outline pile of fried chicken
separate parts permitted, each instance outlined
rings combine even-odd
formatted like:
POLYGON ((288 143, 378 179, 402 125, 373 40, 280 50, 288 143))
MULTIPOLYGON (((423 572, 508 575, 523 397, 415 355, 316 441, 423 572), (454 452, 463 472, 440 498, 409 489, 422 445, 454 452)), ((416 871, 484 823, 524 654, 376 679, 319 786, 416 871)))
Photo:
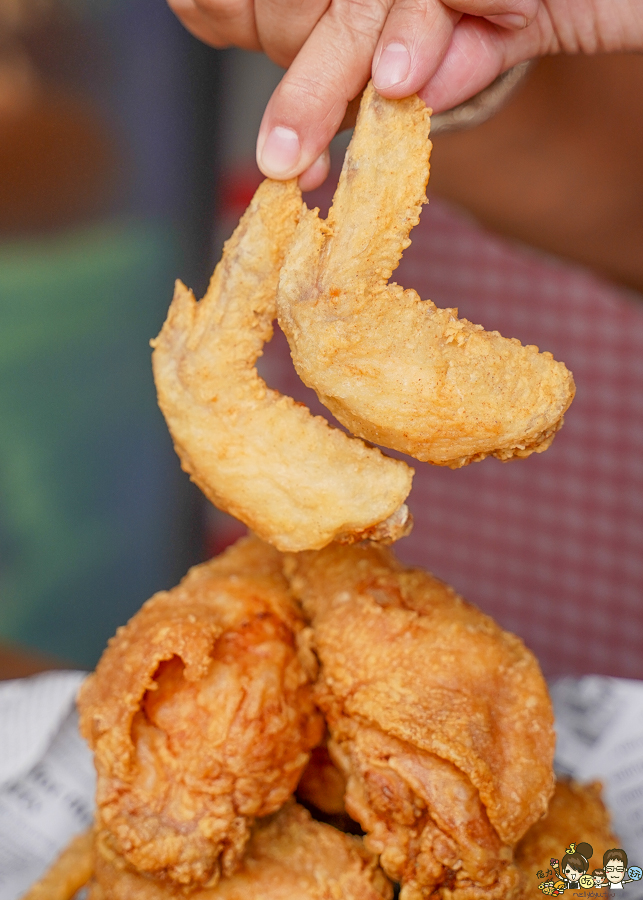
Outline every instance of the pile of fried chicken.
POLYGON ((98 779, 94 831, 77 841, 29 896, 30 900, 64 900, 88 882, 90 900, 243 900, 390 900, 397 882, 402 900, 528 900, 538 888, 534 872, 543 865, 542 854, 590 832, 593 846, 614 845, 597 789, 560 784, 544 821, 553 790, 554 715, 538 663, 522 643, 427 572, 403 566, 388 548, 369 542, 286 555, 251 535, 216 558, 192 569, 175 589, 155 595, 110 642, 96 670, 85 682, 78 697, 82 731, 94 752, 98 779), (359 825, 364 837, 356 837, 318 819, 342 820, 359 825), (53 893, 50 884, 67 886, 53 893))
POLYGON ((574 395, 573 377, 552 355, 489 332, 389 281, 425 200, 429 166, 429 114, 420 99, 385 101, 369 86, 328 219, 304 207, 296 183, 263 182, 227 246, 202 302, 180 283, 152 355, 159 400, 183 467, 214 504, 240 518, 253 532, 219 557, 192 569, 175 589, 157 594, 114 636, 79 695, 80 729, 93 751, 97 773, 96 817, 93 831, 76 839, 28 895, 29 900, 67 900, 86 884, 90 900, 288 900, 391 900, 397 884, 401 900, 528 900, 537 888, 533 868, 549 841, 569 842, 595 818, 595 845, 613 841, 597 788, 560 783, 555 792, 553 711, 539 664, 522 643, 427 572, 403 566, 386 545, 405 535, 412 525, 405 503, 414 471, 369 443, 400 450, 422 461, 458 467, 493 454, 503 460, 545 450, 574 395), (297 371, 351 434, 347 434, 265 385, 254 367, 277 316, 288 337, 297 371))

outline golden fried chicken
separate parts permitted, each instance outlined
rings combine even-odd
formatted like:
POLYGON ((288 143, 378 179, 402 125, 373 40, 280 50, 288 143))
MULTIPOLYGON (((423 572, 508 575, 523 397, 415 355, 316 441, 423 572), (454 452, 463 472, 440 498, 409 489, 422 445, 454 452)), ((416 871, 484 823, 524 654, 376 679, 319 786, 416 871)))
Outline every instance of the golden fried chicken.
POLYGON ((567 368, 547 354, 458 318, 456 309, 439 309, 430 301, 421 301, 416 292, 388 282, 410 240, 407 235, 419 220, 429 174, 429 113, 417 96, 401 100, 384 100, 370 84, 363 96, 356 127, 328 218, 320 221, 317 210, 304 211, 282 268, 277 299, 279 322, 287 336, 297 372, 339 420, 356 436, 436 464, 458 467, 492 454, 502 459, 525 456, 548 448, 574 395, 574 382, 567 368))
POLYGON ((279 270, 301 208, 301 196, 295 182, 263 182, 226 247, 203 300, 197 303, 191 291, 178 281, 166 322, 154 342, 153 367, 159 402, 184 470, 215 505, 233 515, 281 550, 315 549, 335 539, 353 540, 368 537, 392 541, 410 531, 411 520, 404 501, 410 491, 413 470, 403 462, 389 458, 310 413, 305 406, 269 388, 258 375, 254 364, 272 335, 279 270))
POLYGON ((93 868, 93 856, 94 834, 93 828, 74 837, 64 849, 41 878, 22 896, 19 900, 71 900, 81 888, 85 886, 92 876, 93 868))
POLYGON ((182 884, 215 884, 221 871, 229 875, 237 866, 255 817, 268 815, 281 807, 292 793, 314 747, 323 736, 323 722, 313 702, 306 657, 296 646, 303 622, 282 575, 280 553, 252 536, 242 540, 217 559, 193 568, 176 589, 155 595, 110 642, 93 675, 84 683, 79 696, 80 729, 94 751, 97 774, 97 825, 107 833, 103 842, 141 871, 182 884))
MULTIPOLYGON (((270 818, 257 822, 240 867, 235 874, 220 881, 216 887, 199 889, 187 895, 193 900, 391 900, 392 889, 373 856, 364 849, 360 840, 312 819, 307 811, 290 802, 285 808, 270 818)), ((186 897, 182 890, 155 881, 131 870, 123 860, 112 855, 99 840, 95 860, 95 876, 90 888, 89 900, 173 900, 186 897)))
MULTIPOLYGON (((539 886, 545 876, 538 878, 538 872, 550 871, 555 882, 561 873, 550 865, 550 859, 561 860, 567 848, 573 842, 577 845, 581 839, 593 848, 593 856, 589 861, 588 875, 602 868, 603 856, 605 850, 620 846, 618 840, 611 831, 609 814, 602 801, 600 782, 583 785, 568 779, 558 779, 546 816, 531 826, 516 848, 515 855, 516 862, 524 874, 524 882, 521 900, 542 900, 543 894, 539 886)), ((606 891, 593 893, 595 897, 607 896, 606 891)), ((591 890, 596 891, 595 885, 591 890)))
POLYGON ((402 884, 401 900, 440 897, 456 900, 508 900, 519 895, 519 872, 512 862, 512 849, 530 825, 544 813, 553 788, 554 717, 547 689, 536 660, 519 639, 508 633, 428 573, 403 567, 388 550, 371 545, 344 547, 332 545, 320 552, 289 555, 286 572, 313 625, 309 638, 322 666, 316 696, 328 722, 331 756, 347 778, 346 809, 367 833, 366 847, 381 855, 381 863, 388 876, 402 884))

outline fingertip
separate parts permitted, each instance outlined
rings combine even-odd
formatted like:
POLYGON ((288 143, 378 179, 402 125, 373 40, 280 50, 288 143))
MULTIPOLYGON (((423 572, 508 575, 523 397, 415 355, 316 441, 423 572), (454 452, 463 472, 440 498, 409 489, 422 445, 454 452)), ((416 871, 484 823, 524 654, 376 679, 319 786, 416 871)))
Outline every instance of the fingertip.
POLYGON ((392 41, 385 46, 376 58, 373 68, 373 85, 378 92, 386 91, 404 83, 408 77, 411 67, 411 56, 407 47, 401 41, 392 41))
POLYGON ((307 192, 313 190, 321 185, 326 179, 330 170, 330 153, 326 148, 312 165, 300 175, 298 183, 302 192, 307 192))
POLYGON ((287 179, 296 175, 301 155, 301 144, 299 136, 294 129, 276 124, 265 134, 260 132, 257 145, 257 164, 265 176, 279 180, 287 179))
MULTIPOLYGON (((444 3, 438 2, 426 4, 426 8, 421 4, 399 2, 394 4, 389 13, 374 56, 372 68, 373 85, 378 92, 389 99, 401 99, 419 91, 435 73, 449 46, 456 23, 461 17, 461 13, 444 3)), ((448 0, 455 6, 457 0, 448 0)))

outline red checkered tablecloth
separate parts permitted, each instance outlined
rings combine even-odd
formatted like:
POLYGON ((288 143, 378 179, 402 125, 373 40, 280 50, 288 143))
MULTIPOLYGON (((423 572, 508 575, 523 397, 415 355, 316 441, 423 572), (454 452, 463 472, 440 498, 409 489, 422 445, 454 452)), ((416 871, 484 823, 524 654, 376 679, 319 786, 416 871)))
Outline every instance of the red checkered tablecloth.
MULTIPOLYGON (((428 568, 523 639, 536 652, 547 675, 594 673, 643 678, 643 296, 611 284, 582 268, 488 233, 466 214, 437 199, 431 199, 394 279, 441 306, 454 306, 471 321, 550 351, 572 370, 578 390, 563 427, 546 453, 507 463, 491 459, 454 471, 409 460, 417 471, 409 503, 416 522, 412 534, 396 546, 404 561, 428 568)), ((271 386, 309 404, 317 413, 323 409, 294 373, 285 338, 278 331, 261 362, 261 372, 271 386)), ((219 546, 227 541, 221 532, 215 542, 219 546)), ((327 204, 328 190, 317 195, 327 204)))

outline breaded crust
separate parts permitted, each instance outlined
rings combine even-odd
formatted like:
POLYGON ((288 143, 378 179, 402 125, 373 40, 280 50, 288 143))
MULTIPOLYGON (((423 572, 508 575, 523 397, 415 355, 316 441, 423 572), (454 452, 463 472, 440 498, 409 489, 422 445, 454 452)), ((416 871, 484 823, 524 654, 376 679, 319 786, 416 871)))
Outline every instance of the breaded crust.
POLYGON ((230 874, 238 864, 255 818, 277 811, 293 792, 313 748, 323 737, 323 723, 313 701, 309 657, 298 649, 297 637, 304 623, 281 572, 281 554, 253 536, 242 540, 217 559, 193 568, 175 589, 157 594, 112 638, 96 669, 83 685, 78 699, 81 732, 92 748, 97 772, 96 819, 105 844, 139 870, 167 882, 195 886, 216 883, 221 873, 230 874))
POLYGON ((411 488, 412 469, 332 427, 321 417, 313 417, 305 406, 269 388, 256 372, 255 363, 272 334, 279 271, 301 209, 301 197, 295 182, 263 182, 226 247, 203 300, 198 303, 191 291, 178 281, 166 322, 153 344, 153 367, 159 402, 184 469, 214 504, 244 522, 258 535, 282 550, 317 549, 336 539, 355 540, 365 536, 394 540, 410 530, 410 518, 404 501, 411 488))
POLYGON ((546 450, 560 426, 575 390, 571 373, 549 354, 459 318, 455 309, 439 309, 430 301, 422 301, 415 291, 388 282, 410 240, 408 234, 418 222, 429 174, 429 113, 417 96, 401 100, 384 100, 370 84, 365 93, 328 220, 319 220, 318 210, 304 210, 282 269, 278 295, 278 320, 288 339, 297 373, 335 416, 355 435, 426 461, 455 468, 492 455, 504 460, 546 450))
POLYGON ((330 546, 319 552, 288 555, 285 567, 293 590, 311 621, 310 642, 321 663, 316 696, 328 724, 330 754, 347 780, 346 810, 367 831, 366 846, 381 855, 381 864, 389 876, 403 885, 401 900, 414 900, 431 896, 463 900, 507 900, 518 896, 521 875, 512 862, 512 848, 531 824, 545 812, 553 787, 554 717, 546 685, 536 660, 519 638, 507 632, 429 573, 401 565, 388 549, 365 544, 355 547, 330 546))
MULTIPOLYGON (((552 881, 560 880, 560 864, 557 870, 551 868, 550 859, 554 858, 560 861, 570 843, 581 840, 590 844, 594 850, 588 870, 590 876, 594 869, 601 869, 605 850, 622 846, 611 830, 609 814, 602 800, 600 782, 581 784, 569 779, 562 778, 557 781, 555 792, 550 802, 546 815, 532 826, 517 846, 515 855, 516 861, 523 874, 523 890, 520 900, 538 900, 544 896, 539 884, 545 879, 538 877, 538 871, 553 871, 552 881)), ((607 890, 592 889, 594 897, 608 897, 607 890)))
POLYGON ((98 841, 94 878, 88 900, 185 900, 189 897, 193 900, 391 900, 392 887, 377 864, 376 858, 365 850, 361 841, 314 820, 307 811, 294 803, 289 803, 276 815, 257 823, 238 871, 212 888, 197 889, 187 894, 134 872, 120 859, 111 855, 98 841))

